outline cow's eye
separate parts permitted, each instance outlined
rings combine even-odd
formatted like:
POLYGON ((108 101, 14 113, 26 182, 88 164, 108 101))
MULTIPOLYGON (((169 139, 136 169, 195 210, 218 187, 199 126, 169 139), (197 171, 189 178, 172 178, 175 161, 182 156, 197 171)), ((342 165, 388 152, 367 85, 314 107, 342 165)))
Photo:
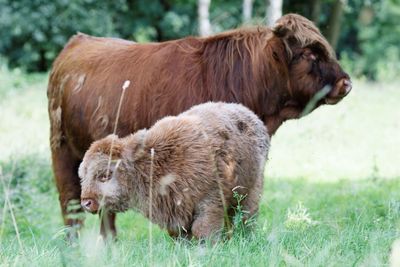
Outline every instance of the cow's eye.
POLYGON ((302 54, 302 58, 304 59, 313 62, 311 61, 316 61, 318 59, 317 55, 310 50, 309 49, 305 49, 302 54))
POLYGON ((309 71, 315 74, 315 75, 320 76, 322 75, 320 67, 318 60, 314 61, 312 63, 311 71, 309 71))
POLYGON ((297 54, 293 56, 292 62, 297 62, 302 58, 302 54, 300 53, 301 54, 297 54))

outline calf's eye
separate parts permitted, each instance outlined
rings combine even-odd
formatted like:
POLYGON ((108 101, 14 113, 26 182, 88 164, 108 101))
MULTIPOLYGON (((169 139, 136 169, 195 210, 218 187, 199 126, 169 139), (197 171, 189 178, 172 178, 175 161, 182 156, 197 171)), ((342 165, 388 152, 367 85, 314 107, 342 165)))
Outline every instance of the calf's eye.
POLYGON ((111 170, 109 173, 99 173, 97 176, 98 181, 99 181, 103 183, 111 179, 112 175, 112 174, 111 170))
POLYGON ((99 181, 103 183, 109 180, 110 178, 105 176, 101 176, 100 178, 99 176, 99 181))

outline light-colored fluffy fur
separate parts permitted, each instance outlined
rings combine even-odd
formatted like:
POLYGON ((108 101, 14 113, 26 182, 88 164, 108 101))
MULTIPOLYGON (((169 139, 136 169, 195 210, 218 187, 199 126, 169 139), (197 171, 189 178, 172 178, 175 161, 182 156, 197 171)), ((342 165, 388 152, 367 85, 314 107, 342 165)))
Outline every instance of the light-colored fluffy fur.
POLYGON ((175 117, 165 117, 149 129, 140 131, 123 139, 112 135, 93 143, 85 155, 79 170, 82 188, 81 199, 92 199, 114 212, 121 212, 131 208, 136 209, 149 218, 149 203, 152 202, 152 221, 167 229, 170 234, 175 236, 181 233, 199 238, 207 237, 220 231, 223 227, 225 204, 229 215, 237 204, 233 196, 233 189, 246 197, 242 204, 248 218, 256 213, 263 188, 263 171, 269 146, 269 139, 265 126, 252 111, 239 104, 207 103, 195 107, 175 117), (111 155, 110 176, 106 177, 110 154, 111 155), (152 183, 152 200, 149 199, 149 187, 152 183), (151 149, 154 149, 154 160, 151 160, 151 149), (113 143, 112 154, 109 150, 113 143))

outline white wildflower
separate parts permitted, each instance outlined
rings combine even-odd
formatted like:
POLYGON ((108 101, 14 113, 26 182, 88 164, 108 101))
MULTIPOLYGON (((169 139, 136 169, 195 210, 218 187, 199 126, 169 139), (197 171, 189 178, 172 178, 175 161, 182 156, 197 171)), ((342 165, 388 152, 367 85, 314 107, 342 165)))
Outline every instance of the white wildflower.
POLYGON ((310 226, 316 225, 318 223, 312 219, 309 213, 307 208, 303 206, 303 205, 300 201, 298 204, 293 210, 289 208, 287 214, 287 218, 284 224, 285 224, 286 228, 291 229, 304 229, 310 226))
POLYGON ((391 267, 399 267, 400 265, 400 239, 398 239, 394 241, 392 245, 390 257, 389 262, 391 267))

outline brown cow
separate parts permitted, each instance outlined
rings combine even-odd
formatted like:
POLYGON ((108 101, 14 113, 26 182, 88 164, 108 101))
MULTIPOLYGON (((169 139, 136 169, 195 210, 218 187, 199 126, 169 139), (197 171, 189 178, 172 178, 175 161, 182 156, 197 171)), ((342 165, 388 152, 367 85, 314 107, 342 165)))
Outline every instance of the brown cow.
MULTIPOLYGON (((80 224, 80 220, 68 217, 67 207, 71 200, 79 202, 81 190, 77 170, 85 152, 91 143, 112 133, 116 118, 117 107, 121 92, 121 86, 125 80, 131 80, 131 85, 126 92, 117 131, 118 136, 125 136, 140 129, 149 127, 157 120, 168 115, 175 115, 197 104, 209 101, 220 101, 241 103, 254 111, 265 124, 271 136, 285 120, 299 117, 307 104, 323 88, 330 88, 326 95, 319 99, 314 108, 325 103, 334 104, 340 101, 351 89, 349 77, 340 67, 330 46, 313 23, 300 15, 290 14, 280 18, 272 29, 263 27, 235 30, 204 38, 191 37, 160 43, 139 44, 118 39, 93 37, 82 34, 74 35, 55 61, 49 80, 48 94, 51 129, 50 137, 53 166, 62 211, 66 225, 80 224)), ((106 216, 113 234, 115 232, 114 215, 106 216)), ((103 222, 102 233, 105 231, 103 222)))
POLYGON ((112 135, 94 142, 86 153, 79 169, 82 188, 81 198, 82 206, 89 212, 96 213, 102 207, 113 212, 121 212, 131 209, 138 210, 152 221, 167 229, 171 236, 177 236, 181 233, 185 237, 206 238, 219 233, 224 224, 224 206, 228 214, 232 214, 237 204, 233 191, 246 196, 241 203, 242 209, 246 211, 244 220, 250 218, 257 212, 260 197, 263 190, 263 173, 269 145, 269 138, 264 125, 253 112, 239 104, 215 103, 204 103, 196 106, 176 117, 170 116, 163 118, 148 130, 141 130, 122 139, 112 135))

